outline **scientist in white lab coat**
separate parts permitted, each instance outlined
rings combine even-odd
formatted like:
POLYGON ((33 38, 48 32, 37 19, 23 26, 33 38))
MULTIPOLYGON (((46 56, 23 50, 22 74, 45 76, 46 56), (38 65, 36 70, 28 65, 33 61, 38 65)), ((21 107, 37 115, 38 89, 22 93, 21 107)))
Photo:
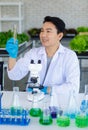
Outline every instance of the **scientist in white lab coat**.
POLYGON ((42 44, 42 46, 38 48, 33 48, 30 50, 22 57, 18 60, 16 61, 17 56, 18 52, 18 43, 17 39, 14 45, 13 41, 14 43, 14 39, 12 37, 11 39, 7 41, 6 48, 6 49, 9 54, 8 66, 8 70, 7 70, 9 78, 12 80, 20 80, 25 77, 28 73, 29 71, 29 67, 28 69, 31 59, 33 59, 36 64, 38 60, 41 60, 42 65, 42 69, 39 74, 40 78, 40 84, 44 86, 54 87, 53 88, 53 92, 58 93, 68 92, 70 90, 75 90, 75 92, 79 92, 80 80, 80 75, 79 62, 75 52, 63 46, 60 41, 63 37, 65 29, 65 24, 63 20, 57 17, 46 16, 44 19, 43 24, 41 28, 40 36, 40 40, 42 44))

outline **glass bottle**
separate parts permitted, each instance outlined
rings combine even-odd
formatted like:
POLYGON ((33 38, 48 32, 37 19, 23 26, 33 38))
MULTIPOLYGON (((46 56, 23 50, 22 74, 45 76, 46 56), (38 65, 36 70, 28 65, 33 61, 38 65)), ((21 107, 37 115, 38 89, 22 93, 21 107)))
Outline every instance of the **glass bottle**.
POLYGON ((79 127, 83 128, 88 126, 88 114, 87 116, 88 108, 88 85, 85 85, 85 90, 84 97, 81 103, 80 108, 80 113, 76 116, 75 123, 77 127, 79 127))
POLYGON ((33 96, 32 107, 29 112, 31 116, 35 117, 39 117, 41 113, 41 109, 39 107, 38 103, 38 99, 36 91, 33 91, 33 96))
POLYGON ((44 104, 43 109, 40 116, 39 123, 43 125, 48 125, 52 124, 53 121, 51 116, 49 106, 49 102, 50 96, 48 95, 46 95, 43 103, 44 104))

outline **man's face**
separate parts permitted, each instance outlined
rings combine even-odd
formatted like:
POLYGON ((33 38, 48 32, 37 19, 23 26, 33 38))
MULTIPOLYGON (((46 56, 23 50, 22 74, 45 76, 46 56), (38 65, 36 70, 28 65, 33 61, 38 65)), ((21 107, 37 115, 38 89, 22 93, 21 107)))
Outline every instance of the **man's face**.
POLYGON ((57 34, 57 30, 54 24, 50 22, 45 22, 42 27, 41 29, 40 36, 40 40, 43 46, 47 47, 56 46, 54 45, 58 46, 57 45, 61 39, 63 35, 63 33, 61 33, 57 34))

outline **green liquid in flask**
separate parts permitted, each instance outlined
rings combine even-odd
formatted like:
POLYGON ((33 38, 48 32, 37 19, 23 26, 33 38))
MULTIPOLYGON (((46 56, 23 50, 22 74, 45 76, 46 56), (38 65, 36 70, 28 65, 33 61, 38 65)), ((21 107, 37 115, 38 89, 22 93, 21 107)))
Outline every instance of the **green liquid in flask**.
POLYGON ((48 125, 52 124, 53 121, 51 116, 46 115, 46 116, 43 115, 43 111, 39 120, 39 123, 43 125, 48 125))
POLYGON ((62 117, 58 117, 57 120, 57 125, 61 126, 62 127, 66 127, 70 125, 70 118, 69 117, 61 116, 62 117))
POLYGON ((41 114, 41 109, 39 108, 31 108, 30 111, 30 115, 34 117, 39 117, 41 114))
POLYGON ((75 122, 76 126, 81 128, 86 127, 87 127, 88 123, 88 117, 84 115, 80 115, 76 116, 75 122))

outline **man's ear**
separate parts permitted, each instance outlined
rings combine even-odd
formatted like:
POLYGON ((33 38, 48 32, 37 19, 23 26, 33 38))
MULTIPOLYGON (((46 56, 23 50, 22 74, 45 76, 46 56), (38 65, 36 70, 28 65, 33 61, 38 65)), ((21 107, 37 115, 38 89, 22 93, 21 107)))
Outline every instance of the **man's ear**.
POLYGON ((64 34, 62 32, 58 34, 58 37, 59 41, 62 39, 64 34))

